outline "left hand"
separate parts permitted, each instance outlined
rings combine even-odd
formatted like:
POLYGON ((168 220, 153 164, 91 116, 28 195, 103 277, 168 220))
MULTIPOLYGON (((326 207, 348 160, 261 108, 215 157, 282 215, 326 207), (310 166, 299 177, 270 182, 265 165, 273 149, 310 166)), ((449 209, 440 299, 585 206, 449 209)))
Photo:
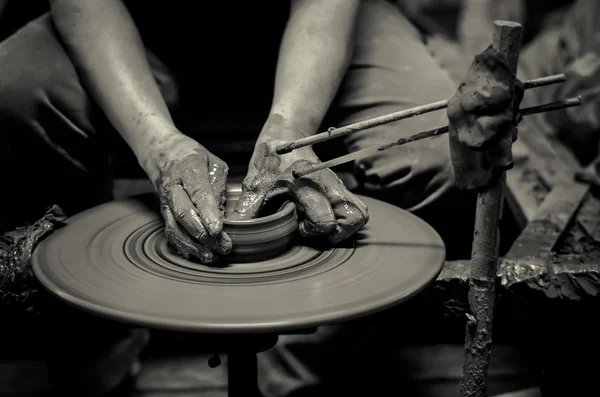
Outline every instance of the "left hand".
POLYGON ((242 184, 243 191, 236 207, 230 216, 233 220, 249 219, 255 217, 266 202, 275 196, 284 193, 291 194, 295 199, 300 220, 299 231, 302 236, 324 236, 333 244, 346 240, 363 227, 368 222, 368 211, 366 205, 349 191, 335 173, 328 169, 319 171, 297 179, 293 177, 292 172, 302 170, 320 162, 318 158, 311 148, 303 148, 287 154, 279 155, 275 152, 276 147, 287 142, 262 135, 256 144, 247 175, 242 184))

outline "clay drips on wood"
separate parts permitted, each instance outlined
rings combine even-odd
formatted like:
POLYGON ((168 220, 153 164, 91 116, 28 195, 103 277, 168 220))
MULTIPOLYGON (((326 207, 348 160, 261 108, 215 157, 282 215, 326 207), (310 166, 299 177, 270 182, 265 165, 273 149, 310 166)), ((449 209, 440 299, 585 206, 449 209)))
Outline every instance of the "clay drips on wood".
POLYGON ((482 53, 476 56, 466 76, 448 105, 447 112, 449 120, 449 129, 451 154, 457 185, 462 188, 475 189, 488 185, 495 176, 508 169, 512 168, 513 162, 511 151, 512 144, 517 138, 515 117, 524 92, 523 84, 518 80, 514 87, 506 82, 516 81, 500 55, 491 46, 482 53), (515 96, 514 107, 509 106, 515 96))

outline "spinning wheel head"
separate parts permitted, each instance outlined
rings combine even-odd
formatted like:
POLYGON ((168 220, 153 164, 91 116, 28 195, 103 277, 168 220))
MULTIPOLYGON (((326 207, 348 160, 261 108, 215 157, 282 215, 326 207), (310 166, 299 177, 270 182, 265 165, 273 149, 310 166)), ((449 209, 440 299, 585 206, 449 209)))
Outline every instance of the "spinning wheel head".
MULTIPOLYGON (((209 267, 180 258, 167 244, 157 203, 139 198, 108 203, 81 213, 69 220, 69 224, 39 244, 33 255, 32 264, 36 276, 49 291, 71 304, 87 311, 122 322, 154 328, 207 333, 236 333, 277 332, 302 329, 348 320, 376 312, 406 300, 420 291, 437 277, 442 268, 445 257, 445 247, 436 232, 424 222, 413 215, 391 205, 365 197, 360 197, 369 208, 370 222, 353 240, 339 246, 319 249, 305 245, 301 239, 291 239, 291 245, 276 257, 243 263, 229 257, 222 267, 209 267)), ((273 219, 281 221, 285 229, 296 222, 295 211, 286 204, 273 219)))

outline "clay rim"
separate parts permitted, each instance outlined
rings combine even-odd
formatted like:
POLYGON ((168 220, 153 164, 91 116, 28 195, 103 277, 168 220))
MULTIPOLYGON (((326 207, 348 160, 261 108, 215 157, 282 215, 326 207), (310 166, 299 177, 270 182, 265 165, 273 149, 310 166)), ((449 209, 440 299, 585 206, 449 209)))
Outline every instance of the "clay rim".
MULTIPOLYGON (((296 209, 296 204, 291 200, 285 200, 276 212, 267 216, 241 220, 231 220, 226 217, 223 218, 223 224, 234 227, 246 227, 254 225, 265 225, 265 224, 278 222, 289 217, 296 209)), ((230 198, 237 203, 242 192, 242 187, 241 183, 228 184, 226 190, 226 194, 228 201, 230 198)))
POLYGON ((295 203, 291 201, 287 201, 282 205, 278 211, 273 214, 262 217, 255 218, 251 219, 239 220, 230 220, 224 217, 223 221, 224 225, 239 226, 243 225, 247 226, 254 225, 264 225, 262 224, 278 221, 290 215, 296 208, 295 203))

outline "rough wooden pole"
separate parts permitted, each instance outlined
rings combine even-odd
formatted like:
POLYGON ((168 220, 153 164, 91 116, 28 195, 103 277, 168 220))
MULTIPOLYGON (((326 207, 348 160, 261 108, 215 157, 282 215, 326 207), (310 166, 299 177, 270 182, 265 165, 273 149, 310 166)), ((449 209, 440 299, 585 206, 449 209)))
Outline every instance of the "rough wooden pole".
MULTIPOLYGON (((469 295, 470 315, 468 313, 465 342, 465 357, 461 387, 462 397, 487 397, 487 377, 492 340, 492 327, 495 298, 495 285, 498 263, 499 236, 498 222, 502 215, 504 196, 505 176, 503 172, 498 180, 485 191, 478 193, 477 201, 475 227, 472 249, 469 295)), ((520 50, 522 28, 520 24, 513 22, 495 21, 493 32, 493 49, 501 55, 515 78, 520 50)), ((515 85, 514 77, 512 82, 506 82, 515 85)))

